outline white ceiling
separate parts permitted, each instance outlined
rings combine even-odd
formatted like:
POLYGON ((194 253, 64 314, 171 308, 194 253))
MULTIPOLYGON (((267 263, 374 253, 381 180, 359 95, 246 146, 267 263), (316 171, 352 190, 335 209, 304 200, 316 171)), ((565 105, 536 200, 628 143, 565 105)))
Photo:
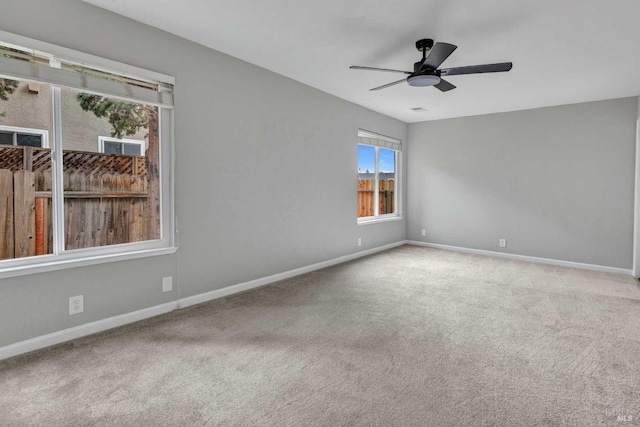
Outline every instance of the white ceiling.
POLYGON ((638 95, 640 91, 640 0, 634 0, 326 0, 320 1, 298 0, 84 0, 90 3, 164 30, 257 65, 352 102, 406 122, 411 122, 483 114, 638 95), (350 70, 349 65, 358 65, 409 70, 420 57, 414 42, 422 37, 458 45, 457 49, 441 67, 449 67, 511 61, 515 65, 509 73, 453 76, 446 78, 458 88, 445 94, 432 87, 412 87, 402 84, 371 93, 368 89, 403 78, 400 74, 350 70), (428 112, 413 112, 412 107, 425 107, 428 112))

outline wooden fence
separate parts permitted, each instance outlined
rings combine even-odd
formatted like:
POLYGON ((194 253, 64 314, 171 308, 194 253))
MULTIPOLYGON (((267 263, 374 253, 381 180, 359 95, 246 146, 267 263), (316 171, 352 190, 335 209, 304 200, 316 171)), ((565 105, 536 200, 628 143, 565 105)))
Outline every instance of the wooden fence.
MULTIPOLYGON (((147 222, 149 216, 147 210, 148 182, 144 157, 125 156, 73 151, 65 151, 63 173, 65 245, 67 250, 147 240, 147 222)), ((50 150, 27 147, 0 147, 0 259, 15 258, 52 253, 53 245, 51 198, 50 150)))
MULTIPOLYGON (((362 179, 358 179, 357 214, 358 217, 374 216, 375 190, 375 184, 374 180, 362 179)), ((379 180, 379 214, 391 213, 395 212, 395 202, 394 191, 395 183, 393 179, 379 180)))

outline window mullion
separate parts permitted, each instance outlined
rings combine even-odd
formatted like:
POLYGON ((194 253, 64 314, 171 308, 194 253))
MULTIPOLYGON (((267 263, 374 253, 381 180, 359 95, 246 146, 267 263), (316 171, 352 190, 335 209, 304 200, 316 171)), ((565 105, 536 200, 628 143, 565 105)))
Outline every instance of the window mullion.
POLYGON ((52 162, 52 205, 53 237, 53 253, 57 255, 63 252, 65 247, 64 236, 64 198, 63 159, 62 128, 62 95, 60 87, 52 87, 52 106, 51 110, 52 148, 51 156, 52 162))
POLYGON ((375 152, 374 160, 375 164, 374 187, 374 215, 376 218, 379 214, 379 151, 379 147, 375 147, 375 152))
POLYGON ((399 198, 399 187, 398 182, 399 184, 400 168, 400 152, 395 150, 395 162, 394 169, 395 173, 394 180, 394 185, 393 189, 394 193, 394 213, 398 215, 402 215, 401 214, 398 202, 399 198))

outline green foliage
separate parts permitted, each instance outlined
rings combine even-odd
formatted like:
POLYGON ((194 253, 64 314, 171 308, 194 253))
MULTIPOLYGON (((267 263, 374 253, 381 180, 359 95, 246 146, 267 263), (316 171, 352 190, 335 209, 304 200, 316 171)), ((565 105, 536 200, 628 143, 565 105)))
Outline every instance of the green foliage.
MULTIPOLYGON (((15 90, 18 86, 19 82, 15 80, 0 78, 0 100, 7 101, 10 94, 13 94, 15 90)), ((0 111, 0 117, 6 117, 6 111, 0 111)))
POLYGON ((15 90, 18 86, 19 82, 15 80, 0 78, 0 100, 4 101, 8 100, 8 95, 13 94, 15 90))
POLYGON ((96 117, 105 117, 114 128, 110 135, 117 138, 122 138, 125 136, 133 135, 142 129, 148 130, 150 114, 155 114, 155 110, 149 106, 111 98, 85 93, 78 93, 77 98, 79 104, 84 111, 92 111, 96 117))
MULTIPOLYGON (((0 100, 7 101, 9 95, 13 94, 15 90, 18 86, 19 82, 15 80, 3 78, 0 78, 0 100)), ((0 56, 13 58, 12 52, 23 53, 19 50, 5 47, 0 53, 0 56)), ((19 57, 15 59, 26 60, 23 58, 19 57)))

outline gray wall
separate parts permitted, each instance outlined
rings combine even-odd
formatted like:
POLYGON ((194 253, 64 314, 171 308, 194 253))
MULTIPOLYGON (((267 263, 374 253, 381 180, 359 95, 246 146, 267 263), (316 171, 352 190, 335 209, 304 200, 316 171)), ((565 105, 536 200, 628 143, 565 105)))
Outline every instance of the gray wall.
POLYGON ((630 98, 414 124, 408 125, 411 155, 408 159, 408 211, 407 238, 411 240, 631 269, 632 258, 635 152, 635 127, 638 99, 630 98), (507 238, 507 248, 498 248, 499 238, 507 238), (426 237, 421 236, 421 229, 426 229, 426 237))
POLYGON ((2 9, 0 26, 3 30, 175 76, 176 187, 179 252, 174 255, 119 262, 6 279, 0 283, 0 346, 96 320, 247 281, 405 239, 405 221, 398 221, 357 227, 356 219, 356 160, 357 128, 363 128, 406 140, 406 124, 349 103, 270 72, 75 0, 22 0, 2 9), (85 294, 85 314, 67 315, 69 295, 85 294), (170 275, 180 282, 177 291, 161 294, 161 277, 170 275), (358 236, 362 238, 363 247, 357 248, 358 236), (29 16, 29 25, 24 25, 24 16, 29 16))

